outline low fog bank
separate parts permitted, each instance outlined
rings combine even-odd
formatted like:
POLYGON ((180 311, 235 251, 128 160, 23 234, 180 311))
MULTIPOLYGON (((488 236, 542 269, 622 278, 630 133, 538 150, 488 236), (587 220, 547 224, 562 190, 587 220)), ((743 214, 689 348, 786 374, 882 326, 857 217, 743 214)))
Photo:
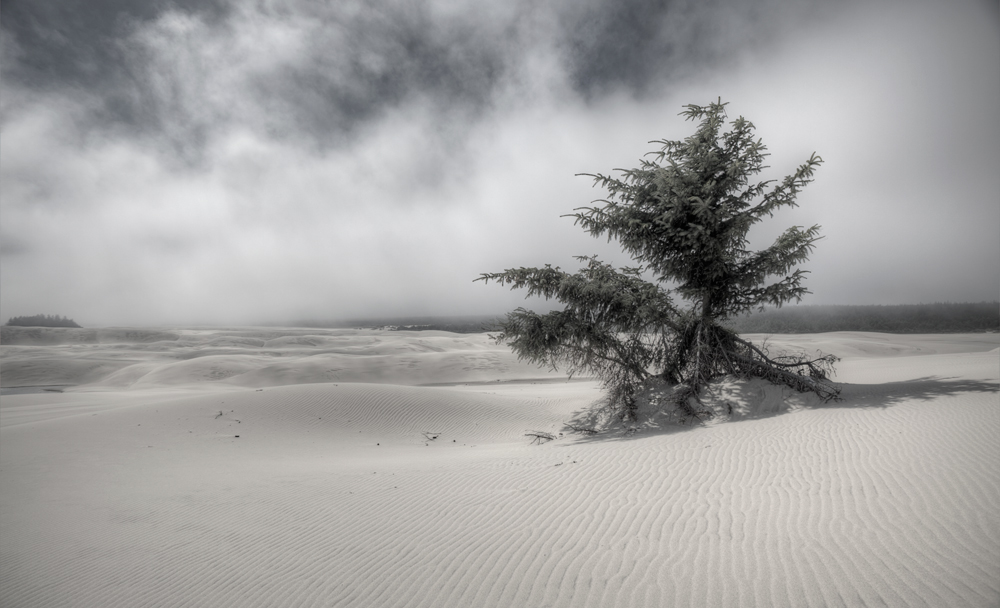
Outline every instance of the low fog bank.
MULTIPOLYGON (((887 305, 800 305, 760 311, 729 320, 728 325, 740 333, 819 333, 839 331, 859 331, 893 333, 927 333, 994 332, 1000 331, 1000 301, 971 303, 946 303, 887 305)), ((460 333, 476 333, 496 330, 497 322, 504 315, 465 315, 461 316, 432 316, 380 317, 347 321, 306 321, 288 324, 295 327, 337 328, 352 327, 419 331, 424 330, 439 330, 460 333)))

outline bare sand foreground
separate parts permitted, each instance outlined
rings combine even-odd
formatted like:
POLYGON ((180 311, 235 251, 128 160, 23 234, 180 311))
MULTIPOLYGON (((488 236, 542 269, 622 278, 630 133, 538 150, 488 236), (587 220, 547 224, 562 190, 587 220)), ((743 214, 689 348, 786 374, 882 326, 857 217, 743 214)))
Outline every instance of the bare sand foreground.
POLYGON ((652 418, 631 438, 611 431, 591 437, 568 433, 563 425, 599 400, 599 387, 522 364, 483 335, 347 330, 214 329, 210 330, 3 330, 0 380, 5 393, 0 401, 0 606, 16 607, 581 606, 999 606, 1000 594, 1000 336, 993 334, 899 336, 847 333, 779 337, 775 347, 819 348, 843 357, 837 379, 845 383, 842 403, 819 405, 757 383, 729 387, 736 414, 727 422, 687 428, 652 418), (542 445, 532 445, 524 434, 528 429, 567 434, 542 445))

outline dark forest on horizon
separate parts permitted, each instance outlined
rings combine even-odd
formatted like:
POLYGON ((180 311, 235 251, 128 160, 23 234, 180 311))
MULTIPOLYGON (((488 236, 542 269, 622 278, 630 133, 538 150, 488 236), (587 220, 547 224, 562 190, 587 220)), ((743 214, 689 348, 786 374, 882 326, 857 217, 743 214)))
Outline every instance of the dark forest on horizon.
POLYGON ((816 305, 794 306, 757 312, 730 320, 727 324, 739 333, 773 333, 780 334, 803 333, 818 333, 840 331, 859 331, 889 333, 952 333, 1000 331, 1000 302, 981 302, 977 303, 944 303, 901 305, 816 305))
POLYGON ((10 326, 35 327, 57 327, 80 328, 81 326, 71 319, 56 315, 51 315, 37 314, 39 315, 11 317, 5 325, 10 326))
MULTIPOLYGON (((801 305, 770 309, 731 319, 725 324, 739 333, 767 333, 780 334, 819 333, 839 331, 860 331, 890 333, 955 333, 1000 331, 1000 301, 972 303, 946 303, 891 305, 801 305)), ((498 316, 437 316, 389 317, 353 320, 341 322, 303 321, 294 325, 303 327, 340 327, 381 328, 408 331, 436 330, 460 333, 481 333, 495 330, 498 316)))
MULTIPOLYGON (((1000 332, 1000 302, 980 302, 976 303, 944 303, 901 305, 800 305, 766 310, 728 320, 725 324, 739 333, 797 334, 842 331, 860 331, 890 333, 941 333, 1000 332)), ((461 316, 433 316, 387 317, 338 321, 298 321, 291 326, 307 328, 378 328, 407 331, 448 331, 458 333, 478 333, 495 331, 498 316, 465 315, 461 316)), ((5 326, 81 328, 79 324, 66 316, 40 315, 12 317, 5 326)))

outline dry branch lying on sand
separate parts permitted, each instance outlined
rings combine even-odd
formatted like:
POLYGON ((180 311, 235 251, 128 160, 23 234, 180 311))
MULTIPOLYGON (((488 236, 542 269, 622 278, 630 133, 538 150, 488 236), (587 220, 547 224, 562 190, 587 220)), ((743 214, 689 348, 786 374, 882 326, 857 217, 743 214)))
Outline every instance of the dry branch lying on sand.
POLYGON ((541 431, 530 431, 524 435, 533 438, 531 442, 532 443, 540 444, 545 442, 554 440, 556 436, 550 433, 545 432, 541 431))

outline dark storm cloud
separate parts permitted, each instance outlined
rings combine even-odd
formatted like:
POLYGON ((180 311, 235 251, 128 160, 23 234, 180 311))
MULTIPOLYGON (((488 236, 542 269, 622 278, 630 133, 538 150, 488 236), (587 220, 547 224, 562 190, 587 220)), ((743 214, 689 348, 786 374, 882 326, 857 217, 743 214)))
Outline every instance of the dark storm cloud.
POLYGON ((90 0, 83 2, 71 0, 9 0, 3 3, 2 26, 5 35, 12 37, 20 50, 16 61, 5 61, 3 66, 4 78, 19 84, 42 89, 59 88, 77 88, 85 90, 98 90, 121 84, 123 52, 118 42, 131 31, 155 19, 166 10, 182 10, 216 22, 227 13, 226 3, 213 0, 90 0))
POLYGON ((493 90, 509 62, 500 35, 462 16, 436 20, 426 5, 374 3, 347 15, 335 10, 309 11, 310 17, 317 18, 322 25, 309 33, 305 46, 308 50, 300 62, 274 73, 258 76, 252 89, 268 112, 287 116, 295 133, 313 133, 337 142, 336 134, 349 133, 361 124, 380 117, 387 107, 396 107, 418 94, 428 96, 435 107, 459 106, 477 110, 488 104, 493 90))
MULTIPOLYGON (((220 22, 227 12, 226 3, 213 0, 89 0, 83 2, 69 0, 9 0, 2 5, 3 55, 2 77, 7 88, 20 87, 33 92, 89 98, 91 102, 85 121, 86 125, 99 128, 113 126, 136 130, 155 128, 156 120, 135 93, 136 83, 127 67, 129 52, 121 45, 131 32, 152 22, 168 10, 180 10, 214 23, 220 22)), ((4 119, 10 112, 10 106, 24 100, 8 94, 4 110, 4 119)))
POLYGON ((562 27, 560 35, 567 52, 571 76, 576 89, 588 97, 623 88, 635 96, 658 92, 664 84, 673 81, 678 84, 699 73, 734 61, 740 53, 761 45, 812 10, 808 2, 776 2, 769 0, 738 2, 711 0, 622 0, 563 4, 560 12, 562 27))
POLYGON ((90 121, 165 137, 180 154, 199 152, 211 130, 232 122, 255 122, 264 116, 263 127, 273 135, 314 136, 317 141, 343 143, 341 137, 418 93, 431 95, 439 105, 483 106, 504 67, 502 40, 462 15, 449 19, 434 18, 426 3, 298 3, 271 10, 262 6, 192 1, 164 2, 38 0, 5 2, 2 23, 5 39, 4 80, 27 89, 91 98, 90 121), (204 43, 232 36, 241 16, 286 26, 303 53, 247 74, 239 93, 252 101, 253 116, 221 100, 200 97, 232 57, 200 55, 204 43), (178 54, 174 63, 163 63, 162 52, 178 54), (222 65, 205 65, 215 60, 222 65))
POLYGON ((16 59, 4 61, 4 78, 28 89, 58 91, 91 98, 90 119, 157 137, 180 157, 199 158, 214 131, 229 125, 252 125, 272 137, 311 141, 317 147, 344 145, 365 125, 381 119, 387 111, 418 99, 436 109, 443 123, 465 124, 494 105, 498 90, 515 82, 526 55, 541 47, 554 49, 567 67, 571 87, 589 98, 614 89, 640 95, 734 57, 739 50, 764 40, 791 11, 768 0, 744 3, 645 0, 531 3, 497 8, 486 2, 452 5, 429 2, 294 2, 277 5, 194 1, 169 2, 18 0, 4 5, 2 27, 16 49, 16 59), (258 22, 282 32, 282 40, 261 40, 259 49, 234 37, 258 22), (238 84, 240 100, 212 94, 213 89, 238 84), (252 57, 270 44, 276 45, 273 60, 252 57), (240 82, 218 83, 223 78, 238 78, 240 82))
POLYGON ((122 44, 130 53, 128 65, 132 104, 148 112, 148 122, 184 141, 203 141, 205 131, 234 123, 265 129, 270 137, 310 141, 319 147, 342 145, 367 124, 382 119, 386 111, 421 97, 444 114, 460 107, 471 113, 486 106, 507 62, 497 34, 463 17, 436 18, 425 4, 375 3, 352 7, 348 4, 319 5, 293 5, 289 12, 265 12, 251 17, 242 12, 233 18, 238 24, 213 29, 195 21, 185 33, 166 27, 142 37, 133 37, 122 44), (214 57, 193 57, 189 64, 157 65, 149 55, 160 58, 164 47, 204 48, 201 42, 229 36, 250 19, 262 19, 286 30, 287 39, 271 41, 287 54, 268 65, 251 65, 222 51, 214 57), (236 106, 223 100, 213 105, 210 93, 217 66, 201 66, 197 62, 214 60, 231 65, 243 78, 239 91, 244 97, 236 106), (184 91, 194 83, 202 84, 202 90, 194 93, 199 107, 191 107, 184 91))

